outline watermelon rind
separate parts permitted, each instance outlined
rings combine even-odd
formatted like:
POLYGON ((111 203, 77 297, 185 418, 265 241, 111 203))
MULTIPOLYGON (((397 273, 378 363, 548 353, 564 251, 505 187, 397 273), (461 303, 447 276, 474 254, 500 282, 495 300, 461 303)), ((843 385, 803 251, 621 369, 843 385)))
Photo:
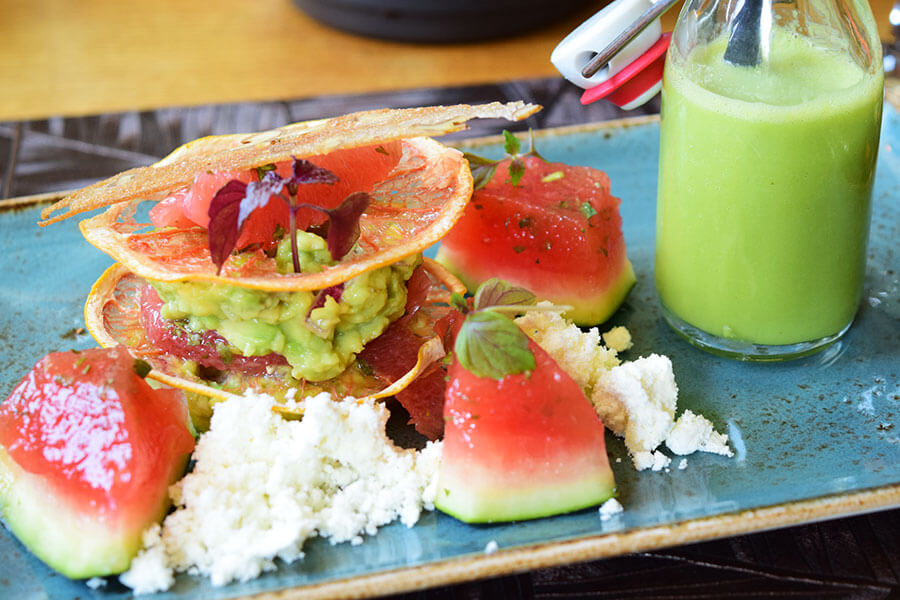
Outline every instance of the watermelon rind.
POLYGON ((608 467, 596 469, 589 476, 582 473, 575 479, 566 483, 558 483, 548 486, 534 483, 526 487, 512 488, 502 484, 503 475, 498 474, 480 486, 477 480, 482 479, 468 470, 452 472, 442 470, 435 506, 442 511, 466 523, 487 523, 526 520, 566 513, 598 505, 615 495, 615 484, 612 471, 608 467))
MULTIPOLYGON (((154 512, 146 515, 132 516, 121 513, 117 515, 107 513, 91 514, 75 507, 53 490, 44 478, 24 470, 12 459, 4 448, 0 446, 0 515, 8 528, 31 552, 53 569, 72 579, 79 579, 109 575, 124 572, 142 546, 142 534, 152 523, 161 521, 170 505, 167 493, 168 480, 162 488, 158 506, 154 512)), ((186 465, 187 457, 173 468, 174 472, 181 473, 186 465)))

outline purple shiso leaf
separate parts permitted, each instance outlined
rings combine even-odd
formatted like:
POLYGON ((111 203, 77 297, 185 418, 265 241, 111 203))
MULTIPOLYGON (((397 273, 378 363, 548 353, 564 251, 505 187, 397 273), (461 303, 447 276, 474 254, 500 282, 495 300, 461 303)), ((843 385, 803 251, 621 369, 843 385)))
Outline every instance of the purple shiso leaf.
POLYGON ((261 208, 267 205, 271 196, 280 194, 285 185, 285 181, 278 175, 276 171, 268 171, 261 181, 247 183, 245 196, 240 203, 240 209, 237 222, 238 229, 242 228, 245 221, 257 208, 261 208))
POLYGON ((209 235, 209 248, 212 260, 217 267, 217 273, 220 273, 225 261, 234 248, 240 233, 238 222, 241 202, 246 195, 247 185, 239 180, 231 180, 219 189, 211 201, 208 211, 209 221, 208 229, 209 235))
POLYGON ((244 183, 238 180, 231 180, 218 190, 209 206, 209 247, 211 256, 219 274, 228 257, 234 249, 245 222, 255 210, 266 206, 274 195, 290 205, 290 232, 295 273, 300 271, 297 259, 295 214, 299 207, 313 208, 329 216, 329 250, 335 260, 342 258, 352 247, 359 235, 359 217, 368 204, 368 194, 361 194, 366 197, 364 202, 354 194, 347 198, 342 205, 333 210, 310 204, 295 204, 295 198, 300 185, 318 183, 334 184, 340 179, 329 170, 317 166, 305 160, 293 159, 292 174, 288 179, 283 178, 273 169, 257 172, 264 173, 259 181, 244 183), (286 188, 291 196, 290 201, 281 193, 286 188))
POLYGON ((293 159, 292 167, 293 173, 287 184, 294 187, 304 184, 322 183, 333 184, 340 180, 334 173, 328 170, 317 166, 304 159, 293 159))
POLYGON ((334 260, 340 260, 350 251, 360 236, 360 218, 370 203, 370 195, 365 192, 354 192, 346 197, 338 207, 327 211, 329 218, 328 238, 327 239, 329 251, 334 260))

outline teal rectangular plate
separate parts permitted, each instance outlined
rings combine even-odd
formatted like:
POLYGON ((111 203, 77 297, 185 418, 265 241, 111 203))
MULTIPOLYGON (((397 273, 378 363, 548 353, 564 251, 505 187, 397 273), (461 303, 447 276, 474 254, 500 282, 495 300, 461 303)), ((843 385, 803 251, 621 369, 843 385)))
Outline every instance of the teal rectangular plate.
MULTIPOLYGON (((608 171, 621 206, 628 252, 637 273, 637 285, 610 323, 627 325, 636 340, 626 359, 657 352, 671 356, 680 390, 679 407, 704 414, 729 435, 737 456, 691 455, 686 470, 636 473, 621 441, 609 435, 607 441, 625 513, 603 522, 595 509, 521 523, 472 527, 438 512, 425 513, 413 529, 392 523, 357 547, 314 539, 305 546, 306 558, 250 582, 214 588, 205 579, 183 576, 160 598, 313 597, 375 595, 678 544, 891 507, 900 505, 900 288, 898 260, 900 213, 900 115, 887 105, 877 171, 865 294, 856 321, 843 340, 816 356, 781 364, 747 364, 710 356, 686 344, 660 320, 653 285, 653 255, 659 123, 653 118, 538 132, 539 151, 549 160, 593 166, 608 171), (500 550, 489 555, 483 550, 493 540, 500 550)), ((95 345, 82 331, 82 306, 91 284, 111 261, 82 240, 74 220, 43 228, 37 227, 40 205, 6 202, 0 215, 2 285, 0 289, 0 397, 5 397, 32 365, 47 352, 95 345)), ((130 597, 129 591, 112 579, 97 591, 53 573, 0 527, 0 597, 70 599, 130 597)), ((498 138, 464 143, 488 155, 502 153, 498 138)))

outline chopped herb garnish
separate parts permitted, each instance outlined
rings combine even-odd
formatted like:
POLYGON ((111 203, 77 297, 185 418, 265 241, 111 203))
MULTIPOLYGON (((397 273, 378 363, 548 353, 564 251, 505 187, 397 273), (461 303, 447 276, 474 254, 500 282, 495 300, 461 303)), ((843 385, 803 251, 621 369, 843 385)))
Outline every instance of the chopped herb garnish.
POLYGON ((541 158, 534 147, 533 138, 533 133, 529 132, 530 151, 521 155, 521 144, 518 138, 511 132, 504 130, 504 149, 506 156, 502 159, 494 161, 471 153, 465 153, 464 156, 469 162, 474 184, 474 191, 483 188, 493 177, 499 164, 504 160, 510 159, 507 183, 518 186, 525 172, 525 165, 524 158, 531 156, 541 158))
POLYGON ((133 370, 139 377, 144 378, 148 375, 152 368, 149 363, 141 359, 135 359, 133 363, 133 370))
POLYGON ((580 206, 580 211, 584 214, 585 218, 589 220, 592 217, 598 213, 594 208, 589 202, 585 201, 580 206))
POLYGON ((557 181, 563 179, 565 175, 563 171, 559 170, 548 174, 541 178, 541 182, 547 183, 557 181))

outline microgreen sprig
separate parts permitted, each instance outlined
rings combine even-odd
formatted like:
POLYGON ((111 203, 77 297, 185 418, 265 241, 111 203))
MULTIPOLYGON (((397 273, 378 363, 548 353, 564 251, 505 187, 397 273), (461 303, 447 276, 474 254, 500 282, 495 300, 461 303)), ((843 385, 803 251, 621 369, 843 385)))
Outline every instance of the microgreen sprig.
POLYGON ((529 151, 521 155, 521 144, 518 138, 511 132, 504 130, 504 150, 506 154, 503 159, 494 161, 472 153, 464 153, 464 157, 469 161, 474 183, 474 190, 482 189, 493 177, 499 164, 504 160, 511 159, 508 168, 508 182, 515 186, 519 184, 525 172, 525 165, 524 158, 531 156, 542 158, 535 149, 534 145, 533 132, 529 129, 529 151))
POLYGON ((234 179, 229 181, 217 191, 209 206, 209 248, 211 257, 219 272, 227 258, 234 249, 244 225, 253 212, 264 207, 275 197, 286 203, 289 209, 289 232, 291 243, 293 268, 295 273, 300 273, 299 255, 296 238, 297 227, 296 214, 302 208, 310 208, 328 216, 328 232, 327 237, 329 252, 334 260, 339 260, 350 251, 360 235, 359 220, 371 200, 366 192, 356 192, 347 196, 337 208, 329 209, 314 204, 297 202, 300 186, 307 184, 327 184, 332 185, 338 181, 338 177, 330 171, 315 165, 305 159, 292 159, 290 176, 286 177, 279 175, 274 165, 266 165, 256 169, 258 180, 247 183, 234 179))

